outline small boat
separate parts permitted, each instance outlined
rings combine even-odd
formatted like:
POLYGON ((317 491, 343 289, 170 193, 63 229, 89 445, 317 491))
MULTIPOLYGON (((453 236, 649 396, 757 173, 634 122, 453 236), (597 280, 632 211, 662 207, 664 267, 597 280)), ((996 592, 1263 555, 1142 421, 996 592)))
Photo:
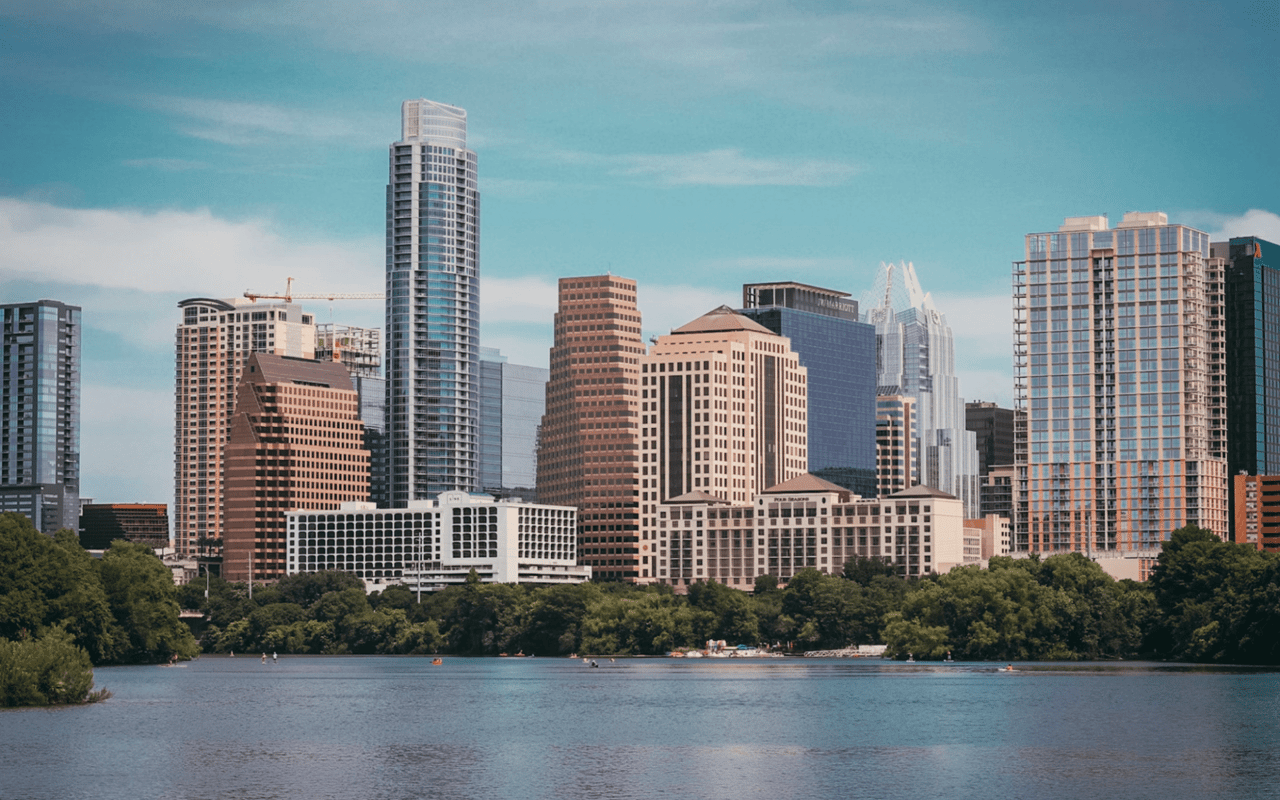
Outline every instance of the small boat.
POLYGON ((432 665, 442 665, 443 662, 441 658, 437 657, 432 659, 431 664, 432 665))

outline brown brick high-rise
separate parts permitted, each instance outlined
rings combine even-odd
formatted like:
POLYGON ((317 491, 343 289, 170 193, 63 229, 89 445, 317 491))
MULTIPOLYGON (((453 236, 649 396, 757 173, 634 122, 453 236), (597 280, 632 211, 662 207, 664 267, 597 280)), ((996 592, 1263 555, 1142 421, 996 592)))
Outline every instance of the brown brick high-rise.
POLYGON ((364 447, 357 396, 346 368, 338 363, 255 353, 248 358, 239 382, 226 453, 225 526, 223 576, 239 582, 251 576, 256 580, 274 580, 286 575, 286 512, 298 509, 337 509, 342 502, 368 500, 370 452, 364 447))
POLYGON ((597 579, 634 581, 639 575, 640 551, 638 495, 639 434, 639 359, 644 353, 635 281, 610 275, 561 279, 544 415, 539 438, 536 485, 540 503, 578 507, 578 563, 590 565, 597 579))

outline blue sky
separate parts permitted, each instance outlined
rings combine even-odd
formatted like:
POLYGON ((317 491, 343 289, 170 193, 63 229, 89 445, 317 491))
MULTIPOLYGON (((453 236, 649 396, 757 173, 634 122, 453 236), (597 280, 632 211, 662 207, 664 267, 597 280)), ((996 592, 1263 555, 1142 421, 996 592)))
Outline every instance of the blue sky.
MULTIPOLYGON (((660 334, 722 303, 739 305, 743 281, 793 279, 862 295, 881 261, 909 260, 955 329, 957 364, 965 397, 1011 403, 1009 272, 1026 233, 1056 229, 1063 217, 1157 209, 1218 236, 1254 234, 1280 242, 1279 87, 1273 64, 1280 32, 1278 0, 1229 2, 663 2, 175 2, 160 0, 11 0, 0 5, 0 146, 0 285, 5 303, 50 297, 84 306, 83 493, 103 501, 171 501, 173 337, 179 299, 281 289, 291 275, 298 291, 379 291, 383 280, 383 207, 388 145, 399 136, 399 102, 422 96, 468 109, 470 142, 479 155, 483 340, 521 363, 546 364, 557 277, 608 271, 637 279, 646 332, 660 334)), ((381 326, 379 302, 311 304, 320 321, 381 326)))

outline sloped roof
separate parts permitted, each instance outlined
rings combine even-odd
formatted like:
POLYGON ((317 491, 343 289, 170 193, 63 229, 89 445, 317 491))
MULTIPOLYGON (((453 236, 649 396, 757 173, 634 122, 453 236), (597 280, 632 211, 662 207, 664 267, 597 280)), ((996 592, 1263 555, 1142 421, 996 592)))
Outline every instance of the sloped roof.
POLYGON ((775 336, 779 335, 762 325, 738 313, 727 305, 722 305, 717 308, 686 324, 673 330, 672 334, 689 334, 740 331, 750 331, 775 336))
POLYGON ((692 491, 664 501, 664 504, 701 504, 705 503, 726 504, 730 504, 729 500, 698 490, 692 491))
POLYGON ((848 489, 808 473, 805 473, 764 490, 761 494, 787 494, 817 492, 833 492, 850 493, 848 489))
POLYGON ((958 499, 953 495, 942 491, 938 489, 922 485, 917 485, 887 496, 890 498, 930 497, 949 499, 958 499))
POLYGON ((355 391, 347 368, 342 363, 299 358, 266 353, 252 353, 248 361, 241 380, 263 383, 283 383, 307 385, 346 391, 355 391), (255 372, 260 371, 260 378, 255 372), (258 367, 255 371, 251 366, 258 367))

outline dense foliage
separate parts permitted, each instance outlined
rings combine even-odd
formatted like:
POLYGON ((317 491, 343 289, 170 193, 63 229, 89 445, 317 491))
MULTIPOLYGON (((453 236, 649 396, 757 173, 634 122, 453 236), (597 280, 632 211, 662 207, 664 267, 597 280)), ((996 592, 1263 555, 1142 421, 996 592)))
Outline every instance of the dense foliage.
POLYGON ((111 696, 105 689, 94 693, 92 666, 84 649, 73 644, 66 632, 58 631, 39 639, 19 641, 0 640, 0 707, 41 706, 94 702, 111 696))
POLYGON ((1151 582, 1116 581, 1079 553, 1027 559, 995 558, 987 569, 968 567, 922 581, 901 581, 883 562, 855 558, 836 576, 802 570, 781 590, 773 577, 761 576, 751 594, 713 583, 694 584, 684 596, 667 587, 594 584, 540 588, 470 583, 418 598, 402 586, 366 598, 355 578, 333 572, 293 576, 248 597, 246 586, 212 579, 208 601, 200 584, 181 588, 183 606, 208 611, 211 623, 202 644, 217 652, 531 654, 547 656, 575 653, 646 655, 702 646, 710 638, 735 643, 782 645, 796 651, 839 648, 856 644, 885 643, 894 657, 1002 660, 1147 658, 1280 663, 1280 557, 1228 543, 1194 527, 1174 532, 1151 582))
POLYGON ((94 559, 80 546, 74 533, 65 529, 52 538, 37 531, 26 516, 7 512, 0 515, 0 640, 22 643, 65 637, 72 647, 81 648, 92 664, 161 662, 173 657, 190 658, 200 651, 188 627, 181 622, 171 573, 147 547, 117 540, 100 560, 94 559))

